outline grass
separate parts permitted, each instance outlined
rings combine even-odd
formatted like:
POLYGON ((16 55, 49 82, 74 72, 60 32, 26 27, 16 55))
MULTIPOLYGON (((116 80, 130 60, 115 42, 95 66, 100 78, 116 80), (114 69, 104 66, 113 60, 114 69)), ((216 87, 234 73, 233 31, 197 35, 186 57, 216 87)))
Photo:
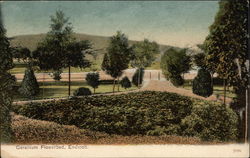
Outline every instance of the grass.
MULTIPOLYGON (((221 85, 214 85, 213 90, 213 94, 216 95, 223 96, 224 98, 224 87, 221 85)), ((226 93, 226 97, 231 98, 232 98, 236 97, 235 92, 234 94, 233 89, 234 88, 230 87, 228 89, 227 87, 226 93)), ((192 81, 185 81, 184 86, 183 84, 183 88, 190 90, 192 90, 192 81)))
MULTIPOLYGON (((54 82, 43 82, 45 83, 39 82, 40 88, 40 92, 35 98, 35 99, 52 98, 67 97, 68 95, 68 82, 66 81, 61 81, 57 82, 53 81, 54 82)), ((106 93, 110 93, 113 92, 113 85, 111 84, 101 84, 103 85, 99 85, 99 86, 96 90, 96 94, 106 93)), ((88 85, 83 81, 73 81, 75 82, 71 82, 71 95, 73 95, 73 93, 77 88, 81 87, 85 87, 89 88, 92 92, 92 94, 94 90, 88 85)), ((28 100, 27 98, 20 96, 17 92, 14 96, 14 100, 16 101, 21 100, 28 100)), ((134 90, 138 88, 135 86, 130 87, 132 88, 125 89, 120 86, 120 92, 134 90)), ((117 92, 117 87, 116 85, 115 92, 117 92)))

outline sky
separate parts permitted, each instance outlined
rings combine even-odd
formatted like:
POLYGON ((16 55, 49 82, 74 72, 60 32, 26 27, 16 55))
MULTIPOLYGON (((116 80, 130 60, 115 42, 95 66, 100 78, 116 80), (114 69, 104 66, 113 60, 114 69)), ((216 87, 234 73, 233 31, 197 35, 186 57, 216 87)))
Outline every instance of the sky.
POLYGON ((4 24, 9 37, 18 35, 46 33, 50 30, 50 16, 55 14, 56 10, 62 10, 69 19, 72 24, 74 33, 83 33, 92 35, 111 36, 115 34, 118 30, 124 33, 132 40, 143 40, 144 38, 164 44, 181 47, 192 47, 203 42, 210 31, 208 29, 213 22, 219 6, 217 1, 75 1, 71 2, 67 1, 8 1, 2 3, 2 8, 4 24))

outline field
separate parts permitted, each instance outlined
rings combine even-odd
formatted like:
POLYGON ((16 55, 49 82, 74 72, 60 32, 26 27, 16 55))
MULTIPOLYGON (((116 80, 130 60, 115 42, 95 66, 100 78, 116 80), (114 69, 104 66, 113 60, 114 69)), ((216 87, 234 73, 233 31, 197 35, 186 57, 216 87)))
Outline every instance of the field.
MULTIPOLYGON (((68 96, 68 82, 66 81, 60 81, 58 82, 55 81, 51 82, 39 82, 40 86, 40 94, 33 99, 53 98, 66 97, 68 96)), ((92 88, 84 81, 73 81, 75 82, 71 82, 71 95, 73 95, 73 93, 76 89, 80 87, 84 87, 89 88, 92 92, 93 94, 93 88, 92 88)), ((101 84, 96 90, 96 94, 105 93, 109 93, 113 92, 113 85, 111 84, 101 84)), ((21 96, 17 93, 15 93, 14 100, 14 101, 25 100, 30 100, 27 98, 25 98, 21 96)), ((132 88, 125 89, 120 86, 119 91, 121 92, 125 91, 129 91, 137 89, 137 87, 135 86, 130 87, 132 88)), ((117 91, 117 85, 115 90, 117 91)), ((19 82, 18 86, 20 84, 19 82)))

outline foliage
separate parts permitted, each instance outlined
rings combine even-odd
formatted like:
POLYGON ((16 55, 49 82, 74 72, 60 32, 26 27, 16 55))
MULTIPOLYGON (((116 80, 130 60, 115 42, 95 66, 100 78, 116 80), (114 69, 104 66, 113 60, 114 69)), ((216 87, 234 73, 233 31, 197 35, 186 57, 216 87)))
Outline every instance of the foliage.
MULTIPOLYGON (((234 118, 235 114, 231 109, 224 107, 220 104, 216 104, 212 102, 205 102, 200 100, 182 96, 172 93, 148 91, 118 95, 92 96, 86 96, 82 98, 41 103, 32 103, 24 105, 15 105, 13 110, 17 113, 32 118, 50 121, 54 121, 61 124, 74 125, 80 128, 104 132, 111 134, 130 135, 189 135, 198 136, 205 139, 205 134, 207 134, 208 139, 215 140, 233 140, 237 134, 237 118, 234 118), (193 124, 187 122, 193 114, 197 114, 202 122, 202 136, 199 132, 195 133, 192 129, 193 124), (200 110, 200 116, 196 109, 200 110)), ((195 119, 192 123, 199 123, 199 120, 195 119)))
POLYGON ((126 89, 131 87, 132 86, 130 81, 128 77, 126 75, 120 82, 121 86, 126 89))
POLYGON ((14 84, 15 80, 15 77, 11 75, 11 74, 7 72, 12 68, 13 68, 13 63, 11 49, 8 38, 6 36, 6 31, 3 26, 2 20, 1 3, 0 6, 0 55, 0 106, 0 112, 1 117, 0 119, 1 143, 7 143, 12 141, 11 120, 10 114, 12 101, 11 88, 14 84))
POLYGON ((90 92, 89 88, 81 87, 76 90, 75 91, 73 94, 75 96, 80 96, 91 95, 91 90, 90 92))
POLYGON ((39 143, 48 144, 79 144, 77 143, 84 144, 127 144, 170 144, 168 143, 175 144, 200 144, 202 143, 200 139, 193 137, 169 136, 170 135, 164 136, 144 136, 138 135, 132 136, 110 135, 106 133, 87 130, 88 129, 80 129, 74 126, 62 125, 52 122, 32 119, 19 115, 12 114, 12 128, 15 142, 20 144, 24 143, 41 144, 39 143))
POLYGON ((33 69, 30 67, 29 67, 25 70, 25 74, 23 80, 19 89, 18 88, 19 93, 25 97, 30 98, 31 98, 38 94, 39 92, 39 85, 35 76, 34 73, 33 69))
POLYGON ((201 138, 203 140, 227 141, 232 140, 236 140, 237 138, 238 132, 237 128, 238 122, 238 117, 236 113, 231 109, 230 108, 223 105, 217 103, 203 102, 199 102, 195 101, 191 115, 182 120, 181 126, 182 124, 183 135, 190 136, 197 136, 201 138))
POLYGON ((86 80, 88 85, 90 85, 93 89, 94 87, 94 92, 95 94, 95 89, 98 88, 99 84, 100 84, 99 80, 100 76, 99 78, 99 73, 98 72, 94 72, 92 73, 88 73, 86 76, 86 80))
POLYGON ((204 97, 208 97, 213 94, 213 88, 211 82, 211 77, 210 73, 206 70, 202 68, 200 69, 199 70, 197 76, 194 78, 192 86, 193 93, 204 97))
POLYGON ((186 53, 187 49, 183 49, 179 50, 179 51, 173 48, 169 49, 163 54, 163 55, 161 59, 161 68, 163 72, 163 73, 167 79, 171 79, 170 80, 174 85, 178 86, 183 84, 185 82, 181 81, 184 79, 181 76, 181 74, 188 72, 191 66, 191 58, 186 53))
POLYGON ((227 79, 231 85, 238 84, 242 84, 237 73, 237 66, 234 60, 238 57, 242 71, 242 75, 243 79, 246 79, 246 67, 244 64, 248 58, 247 47, 247 24, 248 4, 246 0, 240 1, 242 0, 233 0, 231 1, 223 1, 219 2, 219 11, 216 16, 214 23, 210 27, 210 33, 206 39, 204 43, 205 49, 208 54, 206 61, 209 67, 213 68, 215 72, 227 79))
MULTIPOLYGON (((107 49, 107 53, 104 54, 104 56, 102 64, 102 70, 104 71, 112 77, 114 78, 114 80, 122 75, 123 71, 123 70, 127 69, 131 58, 132 50, 129 46, 128 39, 124 34, 118 31, 117 34, 111 37, 109 45, 107 49)), ((113 92, 114 90, 115 85, 114 83, 113 92)))
POLYGON ((141 69, 137 69, 132 78, 132 83, 137 86, 141 85, 143 81, 144 73, 144 68, 139 68, 141 69))
POLYGON ((45 38, 42 42, 38 44, 38 48, 34 52, 34 57, 38 60, 36 64, 40 67, 41 70, 52 70, 57 71, 67 67, 69 68, 69 96, 70 94, 70 88, 71 84, 70 77, 71 74, 70 69, 71 65, 73 67, 85 68, 90 66, 90 61, 86 60, 85 55, 91 52, 92 47, 90 42, 86 40, 77 42, 73 36, 73 32, 71 24, 62 11, 57 11, 55 16, 51 16, 51 30, 47 34, 45 38))
POLYGON ((151 65, 153 61, 155 61, 157 53, 158 55, 159 53, 159 45, 155 42, 150 42, 149 40, 145 39, 144 40, 144 41, 136 43, 133 46, 133 60, 131 61, 131 65, 134 67, 139 68, 143 68, 147 67, 151 65))
POLYGON ((60 81, 61 80, 61 76, 62 70, 57 70, 51 73, 53 74, 51 75, 55 81, 60 81))

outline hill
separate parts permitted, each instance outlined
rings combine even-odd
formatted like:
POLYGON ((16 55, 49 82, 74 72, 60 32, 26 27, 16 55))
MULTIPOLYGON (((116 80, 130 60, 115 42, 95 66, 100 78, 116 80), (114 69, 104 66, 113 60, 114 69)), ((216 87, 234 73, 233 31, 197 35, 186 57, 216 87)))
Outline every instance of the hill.
MULTIPOLYGON (((77 33, 73 35, 76 39, 78 41, 83 40, 87 40, 91 41, 92 44, 94 49, 97 50, 97 56, 95 60, 92 56, 87 56, 87 58, 93 62, 95 66, 95 68, 100 69, 100 63, 102 62, 103 56, 103 55, 106 51, 107 45, 108 47, 109 39, 111 37, 99 36, 95 35, 81 34, 77 33)), ((39 42, 40 42, 45 38, 46 34, 35 34, 33 35, 22 35, 11 37, 10 44, 14 47, 20 46, 29 48, 31 50, 35 50, 39 42)), ((172 47, 173 46, 159 44, 160 48, 160 52, 161 52, 158 56, 155 62, 151 67, 153 69, 160 69, 159 65, 161 65, 159 63, 161 55, 160 55, 168 49, 172 47)), ((130 40, 129 42, 131 45, 139 41, 136 41, 130 40)))

